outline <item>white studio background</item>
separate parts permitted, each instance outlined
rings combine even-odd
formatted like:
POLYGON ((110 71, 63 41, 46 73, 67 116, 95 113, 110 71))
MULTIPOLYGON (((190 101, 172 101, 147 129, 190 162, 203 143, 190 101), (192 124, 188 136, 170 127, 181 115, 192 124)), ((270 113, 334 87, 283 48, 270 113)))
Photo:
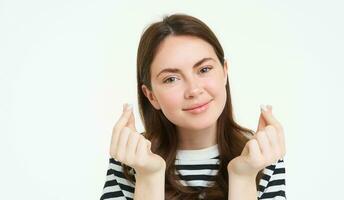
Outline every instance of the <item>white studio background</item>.
POLYGON ((134 1, 38 1, 0 0, 0 199, 68 200, 73 199, 91 200, 100 198, 106 176, 112 127, 120 115, 123 102, 133 103, 138 130, 143 131, 137 108, 136 87, 136 55, 139 38, 144 28, 153 21, 160 20, 163 15, 178 12, 189 14, 199 18, 209 25, 218 37, 230 62, 229 76, 236 119, 243 125, 255 130, 258 120, 260 103, 273 104, 275 115, 284 126, 287 143, 286 167, 288 199, 336 199, 341 194, 344 164, 342 157, 344 133, 340 127, 343 111, 343 47, 343 3, 339 1, 229 1, 212 1, 208 4, 197 1, 177 1, 171 2, 149 1, 142 2, 134 1))

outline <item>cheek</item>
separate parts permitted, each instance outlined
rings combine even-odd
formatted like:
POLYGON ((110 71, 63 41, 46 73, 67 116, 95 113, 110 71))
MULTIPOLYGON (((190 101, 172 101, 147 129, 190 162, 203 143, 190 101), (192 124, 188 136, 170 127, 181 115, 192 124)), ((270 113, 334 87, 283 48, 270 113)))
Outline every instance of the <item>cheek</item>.
POLYGON ((168 113, 181 109, 180 107, 182 104, 182 91, 177 89, 166 89, 166 88, 160 93, 159 98, 159 103, 163 111, 168 113))
POLYGON ((211 95, 215 97, 222 94, 225 87, 223 83, 219 78, 211 78, 213 79, 208 79, 204 81, 204 87, 211 95))
POLYGON ((225 86, 221 78, 216 78, 218 79, 211 79, 206 81, 205 87, 208 92, 215 100, 216 106, 219 111, 220 112, 221 112, 225 105, 226 99, 226 91, 225 86))

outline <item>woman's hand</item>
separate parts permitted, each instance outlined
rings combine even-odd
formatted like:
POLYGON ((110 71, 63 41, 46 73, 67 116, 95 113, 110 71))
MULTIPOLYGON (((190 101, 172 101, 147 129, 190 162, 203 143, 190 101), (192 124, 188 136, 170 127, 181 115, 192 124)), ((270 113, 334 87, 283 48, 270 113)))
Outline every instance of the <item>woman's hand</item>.
POLYGON ((237 157, 230 161, 227 167, 228 173, 234 176, 241 177, 256 177, 257 173, 262 169, 274 163, 283 158, 286 152, 284 134, 283 127, 272 114, 272 106, 267 106, 270 108, 268 109, 264 106, 260 106, 262 107, 257 130, 253 138, 248 141, 245 146, 240 156, 237 157))
POLYGON ((113 129, 111 144, 110 149, 110 155, 117 160, 135 169, 136 173, 141 176, 149 176, 155 174, 158 172, 164 172, 165 170, 166 164, 163 158, 151 152, 151 142, 142 135, 137 132, 135 126, 135 121, 131 106, 125 105, 127 106, 123 106, 123 112, 120 118, 117 122, 113 129))

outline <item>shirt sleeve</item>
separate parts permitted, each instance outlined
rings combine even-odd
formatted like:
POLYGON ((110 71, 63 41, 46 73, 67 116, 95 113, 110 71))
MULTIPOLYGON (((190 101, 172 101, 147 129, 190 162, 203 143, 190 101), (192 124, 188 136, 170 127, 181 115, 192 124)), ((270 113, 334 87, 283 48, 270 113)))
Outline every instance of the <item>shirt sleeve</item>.
POLYGON ((280 159, 275 163, 263 169, 263 176, 260 181, 258 189, 257 194, 259 200, 286 200, 286 191, 285 170, 285 164, 283 159, 280 159))
POLYGON ((125 178, 123 172, 123 168, 120 162, 112 158, 109 158, 109 166, 107 171, 105 185, 104 183, 102 194, 100 198, 100 200, 133 200, 134 191, 134 187, 135 187, 130 181, 125 178))

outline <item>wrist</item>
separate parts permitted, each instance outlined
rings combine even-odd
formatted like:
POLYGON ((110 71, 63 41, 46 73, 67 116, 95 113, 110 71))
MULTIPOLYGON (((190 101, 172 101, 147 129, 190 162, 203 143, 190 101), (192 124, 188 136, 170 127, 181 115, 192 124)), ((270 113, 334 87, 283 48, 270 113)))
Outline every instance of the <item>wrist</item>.
POLYGON ((148 174, 137 172, 135 175, 136 182, 137 181, 144 180, 146 182, 151 182, 155 183, 154 182, 163 180, 164 182, 165 176, 165 168, 162 169, 153 173, 148 174))
POLYGON ((230 181, 241 182, 252 183, 250 182, 255 182, 257 174, 258 173, 254 173, 249 175, 241 175, 237 174, 231 170, 229 168, 228 173, 229 182, 230 181))
POLYGON ((245 171, 247 172, 243 172, 235 168, 230 165, 227 166, 227 171, 229 175, 237 177, 241 177, 241 179, 247 179, 247 180, 251 179, 255 179, 259 172, 259 169, 258 171, 256 170, 252 171, 248 170, 245 171))
POLYGON ((228 199, 233 200, 256 200, 257 198, 256 193, 257 195, 257 189, 255 179, 255 177, 251 176, 241 176, 234 173, 229 173, 228 176, 228 199))
POLYGON ((153 173, 148 174, 136 173, 135 176, 136 181, 135 182, 135 187, 134 200, 144 200, 148 199, 153 200, 161 200, 165 199, 165 170, 160 170, 153 173))

